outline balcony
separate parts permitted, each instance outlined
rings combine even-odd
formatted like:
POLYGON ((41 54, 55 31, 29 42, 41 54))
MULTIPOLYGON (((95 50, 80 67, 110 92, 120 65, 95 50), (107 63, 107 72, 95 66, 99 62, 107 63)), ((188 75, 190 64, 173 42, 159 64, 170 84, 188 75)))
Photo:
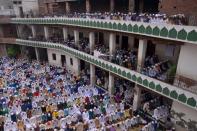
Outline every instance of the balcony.
POLYGON ((94 65, 103 69, 119 76, 130 81, 142 86, 159 94, 179 102, 195 109, 196 109, 197 103, 197 95, 193 93, 177 87, 177 86, 167 84, 167 83, 149 77, 132 70, 123 67, 112 63, 101 59, 83 52, 75 49, 73 49, 62 44, 58 43, 45 42, 35 41, 16 39, 16 44, 22 45, 35 47, 48 48, 55 49, 63 51, 68 54, 72 55, 78 58, 94 65))
POLYGON ((0 38, 0 43, 3 44, 16 44, 16 39, 14 38, 0 38))
POLYGON ((174 85, 180 88, 187 90, 196 94, 197 94, 197 81, 194 80, 180 75, 177 75, 174 81, 174 85))
POLYGON ((0 19, 0 24, 7 24, 11 22, 11 21, 10 17, 6 16, 1 16, 0 19))
POLYGON ((11 23, 16 24, 32 24, 53 25, 64 25, 82 27, 96 29, 111 31, 114 31, 126 33, 138 35, 151 37, 169 40, 173 41, 177 41, 187 43, 197 44, 197 27, 193 26, 174 25, 168 24, 161 24, 157 23, 157 24, 150 23, 138 22, 118 20, 108 20, 96 19, 76 18, 56 17, 52 18, 13 18, 11 19, 11 23))

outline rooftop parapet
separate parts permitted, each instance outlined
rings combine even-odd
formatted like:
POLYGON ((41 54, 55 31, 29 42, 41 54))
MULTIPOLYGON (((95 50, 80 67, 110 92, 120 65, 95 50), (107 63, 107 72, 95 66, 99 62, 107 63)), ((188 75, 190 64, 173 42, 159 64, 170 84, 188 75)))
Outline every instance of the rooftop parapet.
POLYGON ((46 3, 49 3, 60 2, 73 1, 79 1, 77 0, 43 0, 45 4, 46 3))

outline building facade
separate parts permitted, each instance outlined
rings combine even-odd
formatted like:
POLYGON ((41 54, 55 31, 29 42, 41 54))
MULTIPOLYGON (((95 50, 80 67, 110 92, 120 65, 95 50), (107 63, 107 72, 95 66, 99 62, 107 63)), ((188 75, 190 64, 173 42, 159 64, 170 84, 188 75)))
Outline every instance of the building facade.
MULTIPOLYGON (((35 55, 36 59, 40 61, 48 61, 50 65, 65 66, 74 73, 79 75, 81 71, 88 67, 90 72, 91 85, 95 85, 97 80, 95 70, 99 69, 105 71, 105 84, 103 86, 112 96, 115 88, 115 82, 117 78, 129 81, 135 85, 131 87, 134 91, 133 110, 140 108, 144 92, 148 92, 157 96, 161 96, 171 108, 178 130, 185 130, 190 127, 190 122, 197 122, 197 69, 196 71, 197 63, 197 27, 188 25, 179 25, 164 23, 152 23, 123 20, 81 18, 61 16, 62 17, 30 18, 13 18, 7 23, 0 24, 0 39, 2 55, 6 55, 6 44, 16 44, 28 50, 29 46, 35 50, 31 53, 35 55), (118 63, 112 61, 110 56, 116 56, 118 50, 136 52, 136 59, 133 65, 127 65, 118 63), (78 48, 75 48, 58 42, 50 41, 50 38, 56 36, 64 41, 72 38, 73 42, 78 48), (152 76, 152 72, 146 71, 159 66, 165 70, 160 77, 152 76), (156 64, 146 67, 147 59, 156 55, 158 60, 156 64), (81 49, 81 39, 88 39, 88 51, 81 49), (96 49, 101 44, 107 49, 107 55, 103 54, 96 49), (6 30, 12 30, 3 25, 12 25, 16 32, 16 36, 10 34, 14 33, 6 30), (183 119, 186 121, 182 127, 178 123, 183 119), (183 113, 182 119, 179 119, 178 113, 183 113), (45 39, 39 39, 41 35, 45 39), (109 57, 103 59, 101 56, 109 57)), ((125 0, 121 3, 117 0, 55 0, 47 0, 43 1, 38 1, 41 15, 48 15, 69 14, 75 12, 85 12, 89 13, 94 12, 137 12, 159 12, 166 13, 170 15, 180 13, 188 15, 179 1, 171 0, 176 3, 176 9, 166 6, 170 3, 166 1, 158 1, 152 5, 153 7, 144 1, 125 0), (171 9, 176 11, 172 13, 171 9)), ((27 9, 22 9, 27 13, 30 9, 28 4, 22 2, 27 9)), ((174 6, 174 3, 169 4, 174 6)), ((34 8, 37 9, 37 4, 34 8)), ((196 8, 189 8, 192 10, 196 8)), ((193 2, 187 2, 190 4, 193 2)))

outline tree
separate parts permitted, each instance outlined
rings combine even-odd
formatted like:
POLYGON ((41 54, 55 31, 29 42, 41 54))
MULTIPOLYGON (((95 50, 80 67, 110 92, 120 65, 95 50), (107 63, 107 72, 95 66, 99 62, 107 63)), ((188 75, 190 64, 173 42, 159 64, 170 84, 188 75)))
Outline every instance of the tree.
POLYGON ((17 57, 17 56, 20 52, 20 48, 18 46, 14 45, 10 45, 7 49, 7 53, 9 57, 17 57))

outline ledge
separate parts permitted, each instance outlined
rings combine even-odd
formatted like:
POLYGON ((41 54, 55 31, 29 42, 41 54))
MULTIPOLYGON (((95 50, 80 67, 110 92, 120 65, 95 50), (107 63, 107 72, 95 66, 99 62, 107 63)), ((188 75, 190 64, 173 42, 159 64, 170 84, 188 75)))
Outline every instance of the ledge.
POLYGON ((159 94, 179 102, 196 110, 197 108, 197 95, 188 91, 182 89, 177 87, 160 81, 141 74, 123 67, 98 58, 94 56, 85 53, 68 47, 64 45, 55 43, 46 42, 32 41, 26 40, 16 39, 16 44, 28 46, 44 48, 49 48, 59 50, 76 57, 101 68, 103 69, 119 76, 130 81, 142 86, 159 94))
POLYGON ((6 16, 1 16, 0 19, 0 24, 7 24, 11 22, 11 18, 6 16))
POLYGON ((43 0, 43 3, 50 3, 61 2, 74 1, 79 1, 77 0, 43 0))
POLYGON ((127 33, 139 35, 152 37, 164 39, 168 40, 177 41, 188 43, 197 44, 197 27, 193 26, 172 25, 170 24, 156 24, 140 22, 125 21, 111 20, 92 19, 72 18, 56 17, 58 18, 13 18, 11 19, 11 23, 18 24, 47 24, 52 25, 50 24, 57 25, 61 25, 76 26, 89 28, 105 30, 122 32, 127 33))
POLYGON ((0 38, 0 43, 3 44, 16 44, 16 39, 14 38, 0 38))

